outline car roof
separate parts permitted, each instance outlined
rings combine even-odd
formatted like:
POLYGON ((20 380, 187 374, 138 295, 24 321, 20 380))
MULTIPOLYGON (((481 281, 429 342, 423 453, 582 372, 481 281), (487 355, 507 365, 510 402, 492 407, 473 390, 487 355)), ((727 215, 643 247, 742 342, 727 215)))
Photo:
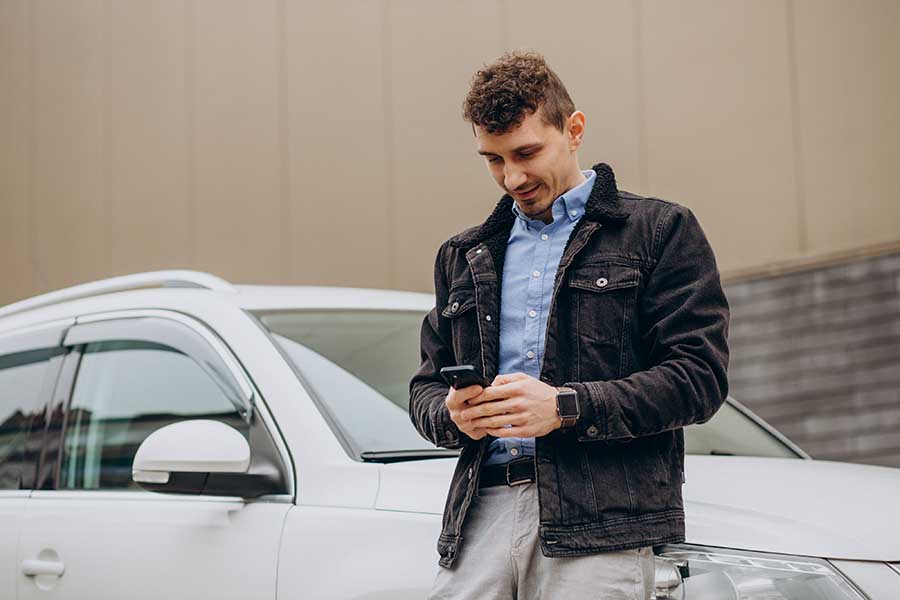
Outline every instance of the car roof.
POLYGON ((204 306, 219 306, 254 311, 310 309, 350 310, 355 309, 429 311, 434 305, 434 296, 426 293, 357 287, 292 285, 235 285, 208 273, 185 270, 173 270, 138 273, 91 282, 61 289, 0 307, 0 331, 4 332, 60 319, 113 310, 158 308, 183 311, 190 314, 204 306))
POLYGON ((434 306, 434 295, 416 292, 366 288, 325 286, 304 286, 238 285, 236 300, 244 310, 273 310, 293 308, 377 309, 416 310, 428 310, 434 306))

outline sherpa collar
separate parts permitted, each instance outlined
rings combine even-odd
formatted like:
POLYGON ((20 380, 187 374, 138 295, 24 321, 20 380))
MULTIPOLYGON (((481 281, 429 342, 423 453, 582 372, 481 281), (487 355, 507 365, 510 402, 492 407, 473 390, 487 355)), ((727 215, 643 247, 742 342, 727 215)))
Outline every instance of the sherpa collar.
MULTIPOLYGON (((613 171, 607 163, 599 163, 591 167, 597 174, 585 207, 585 213, 582 219, 605 222, 626 220, 629 215, 620 201, 613 171)), ((511 208, 514 201, 510 194, 505 194, 488 217, 477 229, 451 238, 449 245, 464 248, 470 248, 501 232, 509 232, 516 217, 511 208)))

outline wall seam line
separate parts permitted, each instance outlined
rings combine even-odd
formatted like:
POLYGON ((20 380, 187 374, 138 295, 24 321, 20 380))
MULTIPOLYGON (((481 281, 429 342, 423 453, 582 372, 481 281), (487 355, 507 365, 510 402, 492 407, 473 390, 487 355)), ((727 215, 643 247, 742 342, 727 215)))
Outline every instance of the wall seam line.
POLYGON ((186 198, 186 215, 188 238, 188 261, 191 268, 198 268, 197 250, 196 209, 195 112, 195 46, 194 31, 195 27, 192 0, 185 0, 184 37, 185 67, 184 71, 186 126, 185 170, 187 191, 186 198))
POLYGON ((642 0, 635 0, 632 5, 634 22, 633 27, 634 51, 635 85, 637 101, 636 116, 638 135, 637 159, 638 165, 638 178, 641 188, 640 193, 649 195, 648 148, 646 117, 646 92, 644 86, 643 54, 642 25, 643 5, 642 0))
POLYGON ((39 211, 38 200, 35 191, 37 144, 37 126, 38 114, 37 72, 38 68, 36 34, 37 24, 35 3, 28 1, 29 53, 29 95, 30 103, 29 112, 28 155, 27 194, 29 210, 28 216, 29 224, 29 241, 31 248, 31 259, 33 271, 33 281, 41 292, 48 290, 48 283, 39 258, 38 250, 39 240, 37 215, 39 211))
POLYGON ((112 61, 111 34, 112 20, 111 16, 112 8, 110 0, 105 0, 103 4, 102 44, 103 52, 103 95, 101 128, 102 126, 102 161, 103 199, 105 218, 106 253, 107 267, 106 272, 100 276, 113 276, 113 269, 115 253, 113 246, 113 226, 114 228, 112 189, 111 117, 112 105, 112 61))
POLYGON ((809 248, 807 225, 807 211, 805 191, 805 176, 803 166, 803 150, 802 137, 798 121, 800 113, 799 100, 799 89, 794 9, 794 0, 785 0, 785 19, 786 27, 789 73, 789 85, 791 120, 791 129, 794 163, 794 182, 798 213, 798 250, 800 254, 806 253, 809 248))
POLYGON ((280 227, 282 260, 281 273, 284 282, 292 282, 294 277, 294 252, 291 235, 292 218, 291 195, 291 180, 290 167, 291 163, 290 124, 290 109, 288 99, 287 72, 287 52, 286 9, 285 0, 278 0, 276 13, 278 41, 278 105, 279 165, 279 189, 282 218, 280 227))
POLYGON ((386 204, 387 220, 387 256, 388 266, 387 270, 388 288, 397 288, 397 272, 395 263, 396 225, 394 164, 393 107, 392 81, 391 74, 393 63, 391 17, 391 5, 390 0, 384 0, 383 8, 382 35, 383 54, 382 63, 382 92, 383 98, 385 161, 387 200, 386 204))

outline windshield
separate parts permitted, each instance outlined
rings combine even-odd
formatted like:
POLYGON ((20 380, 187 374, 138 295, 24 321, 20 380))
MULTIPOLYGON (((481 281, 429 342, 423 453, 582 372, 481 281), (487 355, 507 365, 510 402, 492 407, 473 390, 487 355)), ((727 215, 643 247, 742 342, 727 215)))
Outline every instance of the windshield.
MULTIPOLYGON (((273 338, 315 400, 326 419, 354 458, 363 459, 382 454, 391 456, 390 460, 421 458, 441 455, 454 456, 458 453, 437 448, 419 435, 412 425, 408 412, 409 381, 420 365, 419 335, 424 313, 417 311, 389 310, 289 310, 285 311, 259 311, 254 313, 273 338)), ((689 454, 729 454, 733 455, 798 458, 797 454, 774 435, 732 405, 726 403, 709 422, 685 428, 685 451, 689 454)))

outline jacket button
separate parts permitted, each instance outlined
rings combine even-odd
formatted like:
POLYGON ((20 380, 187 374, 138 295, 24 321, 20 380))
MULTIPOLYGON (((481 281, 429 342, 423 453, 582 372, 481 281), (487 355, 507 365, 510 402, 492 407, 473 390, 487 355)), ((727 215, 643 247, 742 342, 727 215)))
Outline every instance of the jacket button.
POLYGON ((487 321, 491 321, 491 317, 490 315, 486 315, 485 318, 487 321))
POLYGON ((459 303, 454 301, 450 308, 451 312, 455 312, 457 311, 459 307, 459 303))
POLYGON ((596 437, 599 433, 599 431, 596 426, 592 425, 586 429, 586 434, 590 437, 596 437))
POLYGON ((473 469, 474 468, 470 467, 468 469, 468 478, 471 479, 472 479, 473 475, 473 469))
POLYGON ((482 248, 478 248, 476 251, 476 254, 478 254, 482 253, 483 249, 482 248))
POLYGON ((608 280, 605 278, 600 277, 602 278, 597 279, 595 283, 599 287, 604 287, 608 284, 608 280))

